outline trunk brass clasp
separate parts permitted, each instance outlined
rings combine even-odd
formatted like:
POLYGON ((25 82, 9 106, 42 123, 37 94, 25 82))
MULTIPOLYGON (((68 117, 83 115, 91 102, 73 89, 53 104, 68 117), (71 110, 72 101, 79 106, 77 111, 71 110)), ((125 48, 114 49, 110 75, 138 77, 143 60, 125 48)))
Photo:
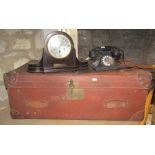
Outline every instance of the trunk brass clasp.
POLYGON ((75 88, 74 82, 75 81, 71 80, 69 82, 69 86, 68 84, 69 88, 73 89, 74 88, 75 88))

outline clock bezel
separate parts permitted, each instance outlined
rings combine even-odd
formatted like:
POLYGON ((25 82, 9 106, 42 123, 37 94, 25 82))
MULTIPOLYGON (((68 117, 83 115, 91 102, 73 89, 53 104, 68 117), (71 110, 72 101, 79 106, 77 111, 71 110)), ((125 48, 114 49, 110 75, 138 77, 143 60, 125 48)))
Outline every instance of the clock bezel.
POLYGON ((45 40, 45 50, 48 54, 48 55, 57 60, 59 60, 66 59, 68 56, 69 58, 69 56, 74 48, 74 44, 72 39, 67 33, 60 31, 56 31, 54 32, 53 32, 48 35, 47 36, 45 40), (48 43, 50 39, 54 36, 56 35, 62 35, 66 37, 67 37, 67 38, 70 42, 71 48, 68 54, 69 55, 64 56, 66 57, 58 58, 52 55, 48 48, 48 43))

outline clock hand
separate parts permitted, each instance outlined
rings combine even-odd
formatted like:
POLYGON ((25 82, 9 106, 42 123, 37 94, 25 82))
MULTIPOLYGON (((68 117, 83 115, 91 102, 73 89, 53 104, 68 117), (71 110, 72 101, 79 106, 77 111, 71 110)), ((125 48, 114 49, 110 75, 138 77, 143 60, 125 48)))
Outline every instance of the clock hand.
POLYGON ((61 51, 59 46, 59 56, 61 52, 61 51))

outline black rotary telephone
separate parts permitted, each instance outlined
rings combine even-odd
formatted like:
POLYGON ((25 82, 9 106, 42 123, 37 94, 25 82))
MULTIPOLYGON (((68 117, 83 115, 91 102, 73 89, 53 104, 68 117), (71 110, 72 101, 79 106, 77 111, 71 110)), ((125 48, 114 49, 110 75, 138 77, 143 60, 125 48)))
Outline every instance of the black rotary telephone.
POLYGON ((97 71, 104 70, 109 70, 118 69, 122 67, 123 63, 122 63, 124 60, 124 52, 118 48, 113 46, 104 46, 100 47, 97 47, 93 49, 90 51, 89 52, 89 64, 93 69, 97 71))

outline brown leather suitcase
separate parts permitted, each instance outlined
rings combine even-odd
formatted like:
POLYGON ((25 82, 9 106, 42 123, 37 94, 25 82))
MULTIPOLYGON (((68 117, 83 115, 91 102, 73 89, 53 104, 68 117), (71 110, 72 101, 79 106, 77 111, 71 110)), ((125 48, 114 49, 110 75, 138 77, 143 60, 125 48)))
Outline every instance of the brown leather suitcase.
POLYGON ((90 71, 58 73, 27 73, 27 64, 17 69, 5 74, 4 77, 5 84, 8 92, 11 114, 12 118, 42 118, 75 119, 100 120, 124 120, 139 121, 143 120, 144 116, 144 109, 146 97, 149 89, 151 85, 151 73, 140 69, 129 69, 116 71, 96 72, 90 71))

